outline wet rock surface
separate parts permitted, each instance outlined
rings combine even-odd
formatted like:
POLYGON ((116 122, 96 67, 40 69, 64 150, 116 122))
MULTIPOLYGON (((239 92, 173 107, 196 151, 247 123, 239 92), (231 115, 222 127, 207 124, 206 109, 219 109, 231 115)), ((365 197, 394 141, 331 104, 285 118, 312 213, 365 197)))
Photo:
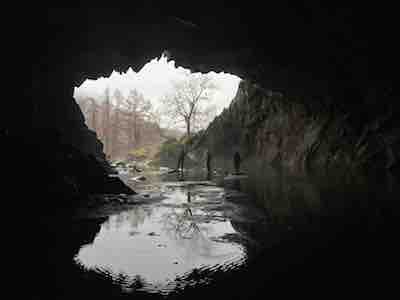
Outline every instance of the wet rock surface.
POLYGON ((350 170, 376 172, 390 172, 399 175, 400 151, 399 126, 396 115, 390 106, 386 105, 384 101, 369 103, 361 107, 351 108, 345 104, 337 104, 332 98, 316 97, 288 97, 281 94, 266 91, 248 82, 241 81, 237 94, 229 107, 211 123, 203 135, 202 146, 212 152, 216 158, 215 163, 232 169, 233 165, 232 159, 235 148, 243 154, 244 165, 248 163, 247 170, 256 167, 260 163, 275 164, 296 172, 319 170, 340 170, 345 173, 350 170), (375 115, 368 114, 368 110, 375 110, 375 115))
MULTIPOLYGON (((129 67, 138 70, 147 62, 166 50, 178 65, 197 71, 229 72, 258 85, 262 89, 290 95, 292 99, 299 96, 315 111, 325 103, 324 97, 332 97, 333 106, 344 107, 339 114, 343 118, 357 110, 359 119, 356 126, 344 127, 343 135, 352 136, 352 129, 356 130, 355 137, 373 134, 366 148, 361 138, 357 154, 388 151, 381 166, 392 166, 396 158, 396 147, 390 146, 399 136, 398 131, 385 132, 382 138, 376 131, 382 124, 365 129, 374 117, 383 116, 381 109, 389 109, 398 114, 397 62, 398 44, 389 36, 396 36, 396 10, 364 3, 362 11, 357 4, 342 7, 332 4, 321 7, 317 2, 296 6, 285 3, 270 3, 268 11, 243 3, 230 7, 212 2, 193 11, 190 4, 155 3, 151 1, 140 1, 122 8, 105 8, 81 7, 74 9, 51 8, 36 5, 19 14, 21 22, 14 24, 12 56, 17 69, 26 70, 28 80, 23 86, 23 105, 18 101, 7 103, 0 129, 13 135, 19 133, 26 138, 30 136, 45 137, 39 129, 50 128, 60 130, 65 144, 71 144, 85 154, 90 154, 106 164, 102 145, 94 133, 88 130, 78 106, 72 97, 73 88, 88 78, 97 78, 115 71, 125 71, 129 67), (26 40, 35 39, 26 52, 26 40)), ((280 153, 286 158, 278 146, 283 132, 270 133, 269 129, 276 128, 276 124, 258 124, 259 150, 272 159, 280 153), (264 148, 267 143, 273 145, 270 150, 264 148)), ((315 122, 316 130, 306 130, 309 144, 302 145, 322 154, 314 160, 327 160, 327 154, 323 143, 319 146, 319 138, 312 137, 321 131, 327 116, 320 114, 321 121, 315 122)), ((300 159, 301 154, 293 154, 293 145, 298 145, 298 135, 293 134, 281 146, 290 148, 289 163, 300 159)), ((246 114, 244 105, 242 117, 251 123, 261 116, 255 110, 254 115, 246 114)), ((272 123, 283 122, 288 112, 271 119, 272 123)), ((294 109, 294 114, 301 114, 304 108, 294 109)), ((327 141, 328 149, 336 152, 329 146, 338 143, 327 141)), ((335 139, 341 133, 327 134, 335 139)), ((300 117, 299 132, 305 118, 300 117)), ((282 131, 288 131, 290 126, 283 125, 282 131)), ((367 164, 373 159, 366 155, 367 164)), ((299 153, 306 151, 300 146, 299 153)), ((337 121, 340 128, 343 121, 337 121)), ((335 121, 329 125, 336 127, 335 121)))
POLYGON ((131 186, 138 191, 138 195, 114 194, 93 195, 80 205, 80 209, 55 215, 42 212, 24 216, 19 236, 20 242, 12 244, 21 252, 20 260, 23 266, 19 271, 29 275, 29 292, 40 299, 81 299, 89 297, 100 299, 122 299, 133 297, 140 299, 203 299, 209 297, 228 299, 259 299, 261 295, 309 295, 310 280, 318 295, 335 285, 335 293, 370 294, 374 292, 390 294, 390 287, 382 291, 383 286, 392 285, 395 279, 384 270, 397 268, 395 257, 398 249, 392 239, 396 230, 396 215, 398 211, 396 183, 388 187, 385 180, 377 181, 367 189, 362 183, 329 181, 322 184, 305 177, 294 178, 272 169, 258 175, 258 180, 243 178, 233 185, 221 185, 217 177, 211 181, 188 176, 186 181, 176 181, 176 175, 167 175, 160 181, 154 181, 154 174, 146 174, 150 182, 130 182, 131 186), (366 282, 370 288, 364 289, 366 282))
MULTIPOLYGON (((306 96, 298 108, 293 100, 288 106, 282 106, 282 101, 265 101, 274 112, 265 119, 268 108, 259 115, 264 102, 254 98, 257 106, 245 105, 235 112, 244 126, 231 137, 249 137, 250 152, 261 154, 269 160, 285 158, 284 162, 294 167, 309 157, 310 166, 344 162, 345 166, 354 162, 398 171, 398 105, 397 68, 398 46, 396 40, 397 10, 375 2, 341 6, 337 2, 322 5, 315 1, 301 5, 269 4, 267 10, 245 3, 229 7, 225 4, 198 5, 166 2, 134 1, 133 6, 116 9, 94 9, 90 7, 75 9, 47 8, 36 3, 20 11, 6 37, 14 70, 24 70, 22 90, 16 89, 18 101, 6 101, 0 123, 0 137, 7 154, 3 158, 7 178, 2 181, 6 203, 18 207, 11 212, 21 215, 21 222, 9 222, 16 228, 12 233, 11 250, 19 254, 14 258, 16 275, 11 277, 18 284, 13 293, 27 292, 26 298, 69 299, 127 298, 118 282, 123 280, 105 276, 71 265, 71 259, 83 244, 91 243, 104 220, 85 222, 71 219, 75 209, 88 201, 85 191, 95 192, 103 182, 91 177, 97 168, 86 158, 79 160, 89 167, 72 169, 63 154, 60 166, 56 143, 43 129, 54 128, 61 132, 63 142, 105 164, 102 146, 95 134, 87 129, 80 111, 72 96, 72 89, 88 78, 96 78, 115 71, 125 71, 129 65, 137 70, 167 46, 178 64, 196 71, 222 71, 234 73, 262 87, 294 96, 306 96), (318 118, 309 122, 316 128, 308 127, 302 114, 305 103, 309 103, 312 111, 318 111, 326 96, 334 96, 332 104, 342 110, 331 118, 324 113, 312 114, 318 118), (242 131, 255 125, 257 134, 242 131), (310 95, 323 96, 312 102, 310 95), (38 151, 38 147, 53 149, 49 151, 38 151), (269 128, 279 129, 271 135, 269 128)), ((322 198, 320 217, 303 213, 271 232, 280 237, 289 234, 293 239, 276 247, 262 255, 254 266, 231 277, 223 271, 216 284, 204 285, 204 289, 186 287, 183 299, 227 298, 258 299, 275 291, 280 297, 289 290, 296 296, 318 297, 337 292, 340 297, 367 295, 387 296, 396 283, 391 273, 396 273, 398 250, 392 242, 397 235, 398 194, 390 189, 391 180, 382 183, 379 175, 375 183, 361 193, 342 189, 342 184, 316 191, 308 185, 293 184, 275 175, 269 176, 279 184, 265 184, 260 176, 252 177, 264 187, 254 192, 258 199, 269 199, 264 204, 278 224, 285 223, 288 215, 297 216, 301 209, 322 198), (302 225, 315 223, 311 230, 299 230, 302 225)), ((199 281, 204 278, 202 272, 193 272, 189 278, 199 281)), ((138 289, 143 283, 136 279, 131 285, 138 289)), ((140 293, 137 297, 159 297, 140 293)))
POLYGON ((25 136, 11 135, 4 137, 4 143, 3 152, 5 160, 3 166, 7 174, 3 182, 6 190, 14 193, 18 191, 18 200, 12 203, 32 209, 32 213, 41 213, 41 210, 46 211, 50 214, 65 213, 64 210, 69 211, 73 210, 80 205, 86 203, 89 195, 101 193, 116 194, 124 193, 128 195, 135 194, 119 177, 110 177, 108 170, 102 163, 92 155, 86 154, 69 144, 63 143, 60 133, 54 130, 41 131, 41 138, 34 136, 27 140, 25 136), (17 178, 22 173, 26 174, 26 180, 23 186, 17 178), (31 201, 32 196, 37 199, 31 201))

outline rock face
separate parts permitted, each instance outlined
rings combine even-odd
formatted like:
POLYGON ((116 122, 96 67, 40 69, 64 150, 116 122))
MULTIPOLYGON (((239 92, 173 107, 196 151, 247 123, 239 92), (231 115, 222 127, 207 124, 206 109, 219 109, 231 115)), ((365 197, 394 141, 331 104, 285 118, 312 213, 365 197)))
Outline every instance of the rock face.
POLYGON ((395 159, 392 154, 398 133, 379 133, 380 129, 393 119, 374 109, 381 106, 369 105, 364 107, 366 100, 379 103, 386 109, 392 104, 394 115, 399 111, 398 100, 389 99, 386 94, 396 95, 398 69, 394 63, 398 55, 398 46, 396 42, 397 10, 387 6, 377 7, 375 3, 341 7, 337 3, 321 5, 316 0, 296 5, 282 1, 268 4, 268 10, 244 3, 232 7, 217 1, 205 1, 194 10, 192 3, 149 1, 136 1, 117 8, 98 8, 81 6, 77 8, 50 8, 36 4, 18 13, 18 19, 11 25, 12 33, 6 37, 13 68, 24 74, 12 77, 24 80, 16 90, 18 101, 6 101, 0 121, 0 135, 15 136, 25 140, 34 135, 40 141, 47 139, 43 130, 54 129, 59 131, 64 142, 73 146, 86 155, 92 155, 107 168, 101 144, 84 123, 82 113, 72 97, 74 86, 78 86, 85 80, 109 75, 113 70, 125 71, 131 66, 136 72, 147 62, 167 50, 179 66, 202 72, 229 72, 269 89, 290 95, 292 102, 271 98, 268 105, 258 96, 250 98, 248 106, 244 105, 236 113, 239 133, 231 138, 249 144, 243 149, 272 160, 277 160, 302 168, 307 161, 312 165, 324 164, 332 161, 371 162, 378 164, 376 158, 380 158, 383 168, 391 168, 395 159), (337 110, 323 108, 328 101, 321 96, 332 95, 332 106, 337 110), (269 107, 259 115, 257 105, 269 107), (273 119, 267 109, 277 110, 277 114, 273 119), (296 102, 294 96, 301 96, 303 101, 296 102), (311 95, 318 96, 318 101, 311 100, 311 95), (297 118, 305 123, 296 123, 297 118), (283 136, 290 132, 290 138, 283 136), (258 129, 250 133, 253 127, 258 129))
POLYGON ((61 135, 56 130, 42 130, 40 133, 29 138, 25 136, 10 135, 2 136, 4 143, 2 155, 4 159, 2 164, 4 175, 3 184, 6 190, 19 199, 15 204, 23 203, 27 211, 39 213, 50 211, 52 215, 61 212, 66 213, 74 209, 82 201, 87 201, 88 194, 121 194, 136 194, 118 178, 108 177, 108 171, 95 156, 86 154, 70 144, 64 142, 61 135))
POLYGON ((237 94, 228 108, 212 122, 206 131, 203 146, 209 148, 219 160, 229 160, 224 163, 233 166, 230 160, 236 150, 240 152, 245 163, 250 158, 254 158, 260 161, 280 165, 291 170, 302 171, 320 169, 332 169, 395 170, 399 168, 400 138, 399 124, 396 117, 390 107, 384 105, 386 98, 381 102, 374 99, 366 98, 363 106, 353 107, 346 105, 338 105, 338 101, 329 97, 291 97, 265 90, 246 81, 241 81, 237 94))

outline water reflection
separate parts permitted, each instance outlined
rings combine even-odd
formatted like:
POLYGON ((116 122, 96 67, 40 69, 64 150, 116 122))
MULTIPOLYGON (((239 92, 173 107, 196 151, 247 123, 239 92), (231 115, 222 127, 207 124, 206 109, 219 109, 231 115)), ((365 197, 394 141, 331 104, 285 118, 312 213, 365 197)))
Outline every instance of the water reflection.
POLYGON ((121 213, 111 216, 103 224, 92 244, 83 246, 74 260, 89 269, 102 273, 117 279, 128 289, 165 292, 173 286, 174 278, 182 278, 198 269, 214 269, 225 266, 233 268, 243 263, 246 257, 245 247, 239 238, 235 238, 238 234, 231 224, 231 220, 228 216, 229 212, 235 209, 240 215, 240 208, 225 202, 223 189, 215 187, 199 187, 192 184, 174 187, 165 186, 166 199, 158 203, 139 205, 121 213))
MULTIPOLYGON (((96 219, 92 216, 71 222, 68 214, 64 219, 41 217, 40 222, 35 218, 29 219, 36 235, 23 235, 22 259, 28 274, 27 284, 38 299, 54 299, 54 295, 62 295, 64 299, 113 299, 123 291, 134 292, 134 296, 167 294, 176 299, 203 299, 212 298, 235 299, 256 299, 271 294, 271 288, 281 292, 289 288, 299 296, 299 288, 303 287, 309 296, 311 282, 313 288, 320 287, 323 292, 332 291, 332 287, 343 295, 351 287, 357 294, 366 287, 376 286, 380 293, 389 285, 396 287, 396 277, 391 276, 396 270, 398 223, 398 183, 380 178, 366 187, 358 183, 338 181, 316 181, 309 178, 290 176, 279 170, 264 166, 248 168, 248 178, 239 181, 241 192, 233 185, 222 188, 205 181, 197 182, 192 180, 204 180, 204 176, 195 179, 190 173, 185 177, 191 181, 159 183, 146 173, 147 181, 141 182, 126 181, 135 185, 135 190, 146 191, 158 188, 167 196, 161 201, 142 201, 140 205, 127 206, 111 203, 115 210, 127 209, 103 219, 96 219), (27 257, 25 249, 28 244, 32 246, 27 257), (25 241, 25 236, 31 236, 32 240, 25 241)), ((173 181, 177 178, 173 174, 164 176, 173 181)), ((109 214, 108 208, 102 216, 109 214)))
MULTIPOLYGON (((247 178, 222 182, 223 187, 211 186, 206 182, 185 181, 157 183, 159 188, 163 191, 166 197, 162 202, 138 205, 122 213, 110 216, 101 229, 93 243, 82 248, 75 259, 85 267, 118 279, 128 289, 165 292, 176 287, 176 279, 180 277, 180 285, 190 283, 185 278, 197 270, 211 270, 235 268, 243 264, 253 250, 273 246, 280 242, 286 233, 301 226, 306 225, 313 230, 318 230, 318 225, 313 216, 320 214, 323 206, 321 200, 321 190, 307 178, 291 176, 269 166, 253 165, 249 170, 247 178), (255 202, 258 207, 250 204, 255 202)), ((136 190, 141 184, 142 189, 149 183, 135 183, 136 190)), ((186 174, 194 177, 198 174, 186 174)), ((211 273, 207 279, 213 278, 211 273)))

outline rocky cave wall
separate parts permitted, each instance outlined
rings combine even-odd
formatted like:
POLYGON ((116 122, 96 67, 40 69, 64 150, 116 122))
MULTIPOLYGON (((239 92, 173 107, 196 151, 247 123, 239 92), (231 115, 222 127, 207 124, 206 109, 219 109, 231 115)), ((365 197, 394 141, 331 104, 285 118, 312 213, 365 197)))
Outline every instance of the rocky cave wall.
MULTIPOLYGON (((63 141, 104 162, 101 144, 84 123, 83 117, 72 96, 73 87, 78 85, 88 78, 92 79, 109 74, 114 70, 125 71, 130 65, 136 70, 166 49, 178 65, 197 71, 223 71, 235 74, 266 89, 282 93, 291 100, 301 96, 315 112, 324 103, 327 96, 343 111, 336 113, 344 120, 348 112, 356 114, 358 107, 368 115, 376 115, 375 106, 362 107, 367 99, 393 111, 398 111, 397 88, 394 81, 396 48, 392 34, 395 27, 395 19, 390 7, 378 7, 364 3, 362 11, 357 6, 321 5, 316 0, 306 4, 270 3, 267 8, 249 4, 229 5, 215 1, 204 1, 194 9, 191 4, 150 1, 135 1, 134 6, 122 6, 118 8, 52 8, 36 6, 9 12, 15 15, 12 25, 12 34, 7 36, 12 54, 19 65, 16 69, 25 71, 21 98, 23 105, 16 101, 7 106, 7 112, 18 112, 18 119, 7 113, 2 121, 2 135, 15 135, 24 140, 34 137, 33 142, 45 145, 49 134, 55 128, 60 134, 63 141)), ((274 144, 272 134, 266 139, 265 122, 272 123, 283 117, 282 113, 273 119, 260 121, 260 128, 255 130, 258 144, 274 144)), ((257 117, 265 118, 268 113, 252 112, 251 104, 236 110, 240 119, 257 117)), ((304 155, 283 151, 281 159, 287 159, 289 164, 304 159, 304 155)), ((267 146, 257 146, 259 152, 269 157, 275 157, 267 146)), ((326 110, 321 115, 311 114, 321 120, 326 119, 326 110)), ((318 150, 312 160, 319 160, 317 156, 326 152, 318 150)), ((283 110, 296 105, 295 103, 282 105, 283 110)), ((370 118, 361 117, 359 123, 369 122, 370 118)), ((280 134, 286 134, 290 126, 285 126, 280 134)), ((391 164, 385 159, 382 163, 386 166, 391 164)), ((307 138, 311 146, 315 139, 307 138)), ((302 113, 304 107, 297 112, 302 113)))
POLYGON ((260 164, 267 163, 278 166, 282 166, 288 170, 302 173, 321 169, 335 171, 347 172, 351 171, 360 172, 399 172, 400 134, 398 117, 386 103, 392 102, 380 95, 379 100, 366 98, 364 105, 351 109, 344 104, 340 105, 331 97, 290 97, 283 94, 265 90, 247 81, 241 81, 238 91, 229 108, 224 110, 222 114, 213 121, 204 133, 201 150, 208 149, 214 156, 216 165, 232 169, 232 158, 235 151, 241 152, 244 165, 248 161, 256 161, 260 164))

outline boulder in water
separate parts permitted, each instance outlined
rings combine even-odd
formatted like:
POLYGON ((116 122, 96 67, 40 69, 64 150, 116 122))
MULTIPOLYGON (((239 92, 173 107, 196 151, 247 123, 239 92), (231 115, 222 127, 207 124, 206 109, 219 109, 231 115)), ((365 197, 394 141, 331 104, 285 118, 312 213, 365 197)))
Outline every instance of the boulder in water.
POLYGON ((145 181, 146 179, 146 177, 142 175, 143 176, 139 176, 132 178, 132 180, 137 181, 145 181))

